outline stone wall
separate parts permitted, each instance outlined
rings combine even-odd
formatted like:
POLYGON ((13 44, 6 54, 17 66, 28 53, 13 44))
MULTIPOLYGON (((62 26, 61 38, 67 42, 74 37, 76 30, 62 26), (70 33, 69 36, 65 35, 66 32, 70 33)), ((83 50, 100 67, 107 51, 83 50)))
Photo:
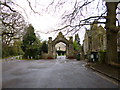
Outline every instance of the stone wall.
POLYGON ((48 53, 42 53, 41 58, 43 59, 47 59, 48 57, 48 53))

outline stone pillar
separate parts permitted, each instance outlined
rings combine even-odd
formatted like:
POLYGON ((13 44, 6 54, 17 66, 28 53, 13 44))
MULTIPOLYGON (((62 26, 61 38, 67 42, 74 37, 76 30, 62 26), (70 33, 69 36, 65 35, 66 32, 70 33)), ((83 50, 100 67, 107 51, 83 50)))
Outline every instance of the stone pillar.
POLYGON ((48 57, 53 57, 53 50, 52 41, 52 37, 49 37, 48 44, 48 57))
POLYGON ((66 45, 66 59, 68 56, 68 51, 69 47, 68 49, 69 45, 67 43, 66 45))
POLYGON ((53 47, 53 58, 56 58, 56 49, 54 44, 53 47))
POLYGON ((70 37, 69 41, 68 52, 68 58, 70 59, 74 58, 74 52, 73 41, 73 37, 70 37))

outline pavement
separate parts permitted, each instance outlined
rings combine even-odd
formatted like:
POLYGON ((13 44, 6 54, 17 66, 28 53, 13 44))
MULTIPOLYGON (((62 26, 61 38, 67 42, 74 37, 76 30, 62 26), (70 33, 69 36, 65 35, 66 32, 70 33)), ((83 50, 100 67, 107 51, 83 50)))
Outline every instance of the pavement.
POLYGON ((119 68, 112 66, 104 64, 92 63, 88 63, 87 66, 91 68, 91 69, 96 71, 109 77, 118 81, 119 83, 120 81, 120 68, 119 68))
POLYGON ((2 63, 2 85, 3 83, 2 87, 5 88, 117 88, 119 87, 118 82, 111 79, 90 69, 87 66, 86 68, 87 63, 84 61, 77 61, 74 59, 66 59, 63 57, 58 57, 57 59, 49 60, 16 60, 16 59, 9 61, 9 60, 5 62, 2 63))

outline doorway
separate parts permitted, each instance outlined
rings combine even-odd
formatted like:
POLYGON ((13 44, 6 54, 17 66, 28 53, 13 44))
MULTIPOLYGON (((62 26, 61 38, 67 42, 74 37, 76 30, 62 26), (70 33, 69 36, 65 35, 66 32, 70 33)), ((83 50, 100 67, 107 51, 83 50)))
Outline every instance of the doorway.
POLYGON ((66 44, 62 42, 60 42, 56 44, 55 47, 56 51, 57 59, 65 59, 66 57, 66 44))

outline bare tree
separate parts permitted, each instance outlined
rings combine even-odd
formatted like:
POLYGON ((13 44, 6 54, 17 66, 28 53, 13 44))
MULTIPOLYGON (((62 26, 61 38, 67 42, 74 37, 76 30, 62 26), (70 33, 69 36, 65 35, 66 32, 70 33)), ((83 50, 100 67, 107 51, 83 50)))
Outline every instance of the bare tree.
MULTIPOLYGON (((105 24, 105 26, 107 33, 106 32, 107 40, 107 58, 106 63, 111 64, 115 63, 117 62, 118 64, 117 43, 117 36, 118 32, 120 29, 120 19, 119 21, 117 17, 116 19, 116 15, 120 13, 118 12, 117 14, 116 11, 118 9, 120 9, 120 7, 118 7, 118 5, 120 2, 120 1, 118 2, 107 2, 107 4, 104 0, 104 3, 102 0, 98 0, 96 7, 94 9, 98 10, 98 15, 90 15, 87 13, 89 15, 87 18, 84 14, 85 9, 86 7, 86 12, 88 12, 88 8, 89 8, 91 3, 95 2, 97 0, 84 0, 83 2, 81 1, 77 1, 77 0, 74 2, 74 6, 72 10, 71 11, 71 12, 64 13, 62 18, 63 20, 63 27, 62 27, 58 29, 52 31, 59 31, 63 30, 66 31, 67 29, 67 33, 72 32, 76 33, 76 32, 80 30, 81 27, 85 27, 86 25, 90 25, 95 23, 100 24, 105 24), (104 11, 100 12, 101 10, 100 9, 103 8, 101 9, 104 11), (116 26, 116 21, 117 23, 118 26, 116 26), (92 21, 98 21, 96 22, 92 23, 94 22, 92 21), (100 7, 101 5, 102 7, 100 7)), ((92 12, 93 8, 91 11, 92 12)))
POLYGON ((26 23, 23 16, 16 10, 13 8, 14 3, 11 1, 7 0, 4 0, 0 1, 0 19, 2 23, 2 26, 4 26, 4 28, 2 28, 2 30, 1 34, 3 43, 8 44, 10 44, 11 41, 15 39, 19 39, 22 35, 25 29, 26 25, 26 23))
POLYGON ((120 27, 118 26, 117 28, 116 23, 117 20, 116 15, 116 11, 118 4, 119 3, 120 3, 120 2, 107 2, 106 4, 107 8, 106 24, 105 28, 106 28, 107 43, 107 63, 110 64, 119 63, 120 61, 118 61, 117 45, 117 36, 119 30, 120 32, 120 27))
MULTIPOLYGON (((59 31, 63 30, 66 31, 67 34, 71 32, 75 33, 81 29, 82 27, 86 28, 87 24, 88 26, 95 23, 101 24, 105 24, 107 26, 105 26, 107 33, 106 32, 107 40, 107 63, 110 64, 112 63, 110 62, 116 62, 118 61, 117 56, 117 38, 114 36, 117 36, 118 31, 120 30, 119 25, 120 27, 120 23, 116 17, 117 16, 115 15, 120 13, 116 13, 116 9, 120 9, 120 8, 116 6, 120 3, 120 2, 114 3, 116 2, 107 3, 103 2, 103 0, 74 0, 71 2, 73 6, 70 11, 64 11, 61 18, 62 19, 62 23, 60 24, 63 26, 57 29, 52 31, 59 31), (93 4, 95 3, 96 6, 92 7, 92 3, 93 4), (118 26, 116 26, 116 25, 116 20, 118 24, 118 26), (95 13, 96 11, 97 13, 97 14, 95 13), (93 22, 96 21, 98 22, 93 22), (112 54, 113 53, 115 54, 112 54)), ((18 28, 19 25, 13 23, 19 23, 22 27, 24 21, 23 17, 18 12, 17 13, 15 9, 10 6, 10 4, 14 4, 13 3, 9 3, 8 5, 8 1, 6 0, 4 2, 0 2, 1 3, 1 7, 3 11, 2 10, 2 14, 0 14, 0 18, 2 18, 2 23, 7 26, 5 31, 7 31, 9 27, 9 31, 11 32, 3 32, 3 35, 12 36, 16 34, 12 34, 15 29, 18 30, 21 30, 20 27, 18 28), (14 18, 14 19, 12 18, 13 16, 14 18), (7 8, 2 8, 5 7, 7 8), (14 17, 17 16, 19 17, 14 17), (9 18, 6 18, 7 17, 9 18), (17 29, 16 28, 17 26, 17 29)), ((67 1, 63 0, 58 0, 58 2, 55 2, 55 0, 51 0, 53 1, 48 5, 47 10, 49 13, 51 9, 50 9, 51 7, 53 11, 58 12, 59 12, 60 7, 61 8, 65 6, 63 5, 67 5, 67 1)), ((35 11, 35 10, 32 5, 30 1, 28 0, 26 0, 28 3, 31 10, 35 13, 40 14, 39 12, 35 11)))

